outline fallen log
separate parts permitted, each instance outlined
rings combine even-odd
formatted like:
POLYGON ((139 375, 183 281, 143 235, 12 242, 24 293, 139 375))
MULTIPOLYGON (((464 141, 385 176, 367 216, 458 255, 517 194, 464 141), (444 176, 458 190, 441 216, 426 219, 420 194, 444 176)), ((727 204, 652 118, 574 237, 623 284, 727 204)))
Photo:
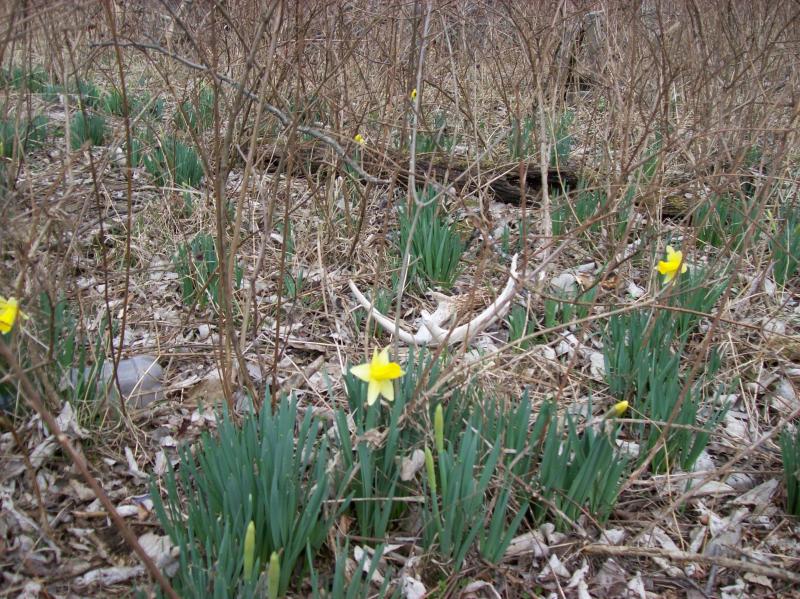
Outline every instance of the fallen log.
MULTIPOLYGON (((529 201, 534 201, 541 189, 543 181, 542 172, 538 164, 529 162, 520 169, 520 163, 497 162, 487 159, 477 163, 463 158, 437 154, 419 154, 416 161, 415 178, 420 184, 430 180, 446 188, 452 187, 460 193, 482 187, 488 189, 496 201, 519 206, 522 193, 520 182, 520 171, 525 172, 525 191, 529 201)), ((327 146, 318 142, 301 143, 292 148, 292 163, 295 174, 314 174, 323 169, 344 170, 345 166, 327 146)), ((364 170, 374 176, 387 181, 394 180, 406 187, 409 179, 408 156, 398 152, 379 152, 366 150, 362 152, 361 163, 364 170)), ((579 169, 568 165, 559 168, 551 167, 546 174, 547 183, 552 189, 576 189, 581 179, 579 169)), ((269 171, 276 171, 281 164, 289 164, 289 148, 276 146, 264 157, 259 166, 269 171)), ((350 175, 358 179, 358 174, 350 171, 350 175)))

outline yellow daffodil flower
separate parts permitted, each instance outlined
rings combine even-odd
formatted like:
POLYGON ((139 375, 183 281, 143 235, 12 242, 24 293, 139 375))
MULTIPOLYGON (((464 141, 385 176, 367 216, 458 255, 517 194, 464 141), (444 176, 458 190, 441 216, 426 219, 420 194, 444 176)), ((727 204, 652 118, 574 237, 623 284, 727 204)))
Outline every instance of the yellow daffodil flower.
POLYGON ((664 275, 664 283, 668 283, 679 274, 683 274, 687 271, 687 267, 683 260, 683 255, 681 251, 676 251, 672 246, 668 245, 666 248, 666 261, 659 261, 659 262, 656 268, 660 274, 664 275))
POLYGON ((622 417, 625 413, 630 407, 630 403, 626 400, 615 403, 610 409, 608 409, 602 417, 606 419, 611 419, 618 418, 622 417))
POLYGON ((416 100, 417 96, 417 89, 415 88, 411 90, 410 97, 410 98, 412 102, 416 100))
POLYGON ((355 135, 353 139, 357 143, 363 146, 366 142, 365 138, 360 134, 360 133, 355 135))
POLYGON ((358 378, 368 383, 367 404, 372 405, 380 394, 389 401, 394 401, 394 391, 393 380, 402 377, 405 373, 397 363, 389 361, 388 347, 379 352, 376 348, 371 362, 351 367, 351 373, 358 378))
POLYGON ((620 417, 628 410, 629 406, 629 402, 626 400, 617 403, 612 406, 611 412, 614 417, 620 417))
POLYGON ((6 299, 0 295, 0 333, 7 333, 11 331, 18 316, 25 318, 24 314, 20 312, 17 300, 14 297, 6 299))

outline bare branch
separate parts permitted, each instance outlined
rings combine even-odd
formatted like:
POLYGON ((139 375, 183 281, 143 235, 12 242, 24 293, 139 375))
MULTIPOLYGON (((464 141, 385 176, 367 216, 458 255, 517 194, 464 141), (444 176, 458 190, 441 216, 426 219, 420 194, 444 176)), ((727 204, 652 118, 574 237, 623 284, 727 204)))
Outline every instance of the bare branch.
MULTIPOLYGON (((144 52, 150 50, 164 55, 192 69, 203 71, 208 73, 213 77, 237 90, 250 99, 262 103, 264 109, 277 118, 284 127, 291 127, 292 119, 285 113, 275 106, 263 101, 253 92, 244 88, 241 84, 203 64, 191 61, 179 55, 173 53, 159 45, 135 42, 118 42, 117 47, 131 47, 144 52)), ((350 167, 364 180, 370 183, 380 185, 388 185, 390 181, 370 175, 354 160, 350 157, 342 146, 332 137, 313 127, 297 124, 296 128, 299 132, 310 136, 326 144, 350 167)), ((113 42, 93 43, 90 47, 96 48, 114 45, 113 42)))

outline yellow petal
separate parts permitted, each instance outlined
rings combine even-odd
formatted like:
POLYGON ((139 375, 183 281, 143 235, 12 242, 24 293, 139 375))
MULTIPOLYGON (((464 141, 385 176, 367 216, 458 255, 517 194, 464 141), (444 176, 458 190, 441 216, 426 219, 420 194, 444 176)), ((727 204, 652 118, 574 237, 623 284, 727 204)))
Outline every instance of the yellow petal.
POLYGON ((350 369, 351 374, 363 381, 368 382, 371 380, 370 374, 371 370, 371 363, 366 363, 355 366, 350 369))
POLYGON ((668 262, 663 261, 659 261, 657 266, 656 268, 661 275, 666 274, 672 270, 668 262))
POLYGON ((18 306, 18 301, 14 298, 9 298, 7 299, 0 296, 0 333, 8 333, 13 327, 19 311, 18 306))
POLYGON ((682 251, 676 250, 671 246, 667 246, 666 253, 667 261, 672 264, 676 266, 682 261, 683 255, 682 251))
POLYGON ((386 347, 378 353, 376 348, 374 356, 373 361, 376 365, 384 366, 390 363, 389 356, 389 349, 390 348, 386 347))
POLYGON ((394 387, 392 382, 388 380, 380 382, 380 394, 384 396, 388 401, 394 401, 394 387))
POLYGON ((374 404, 380 393, 381 389, 381 383, 377 381, 371 380, 368 387, 367 404, 370 405, 374 404))
POLYGON ((667 283, 671 281, 680 273, 685 273, 687 269, 686 265, 683 261, 683 256, 682 251, 676 251, 670 244, 666 248, 666 260, 659 261, 659 262, 656 268, 660 274, 664 275, 664 282, 667 283))

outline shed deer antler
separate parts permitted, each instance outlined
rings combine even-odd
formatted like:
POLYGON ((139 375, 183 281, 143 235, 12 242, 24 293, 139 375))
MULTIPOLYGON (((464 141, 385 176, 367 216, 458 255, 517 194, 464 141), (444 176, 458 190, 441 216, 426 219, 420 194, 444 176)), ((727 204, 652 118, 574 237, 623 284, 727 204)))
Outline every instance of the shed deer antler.
MULTIPOLYGON (((398 338, 408 344, 434 346, 458 343, 469 339, 501 318, 508 312, 519 283, 519 274, 517 270, 517 255, 514 255, 511 262, 509 278, 504 288, 495 301, 469 322, 452 329, 446 329, 441 326, 453 316, 454 299, 439 293, 433 295, 438 301, 438 306, 434 313, 422 312, 421 317, 422 323, 417 333, 412 333, 402 328, 397 329, 398 338)), ((358 302, 370 313, 378 324, 389 333, 395 334, 395 325, 394 321, 378 311, 370 301, 362 294, 351 279, 349 285, 358 302)))

